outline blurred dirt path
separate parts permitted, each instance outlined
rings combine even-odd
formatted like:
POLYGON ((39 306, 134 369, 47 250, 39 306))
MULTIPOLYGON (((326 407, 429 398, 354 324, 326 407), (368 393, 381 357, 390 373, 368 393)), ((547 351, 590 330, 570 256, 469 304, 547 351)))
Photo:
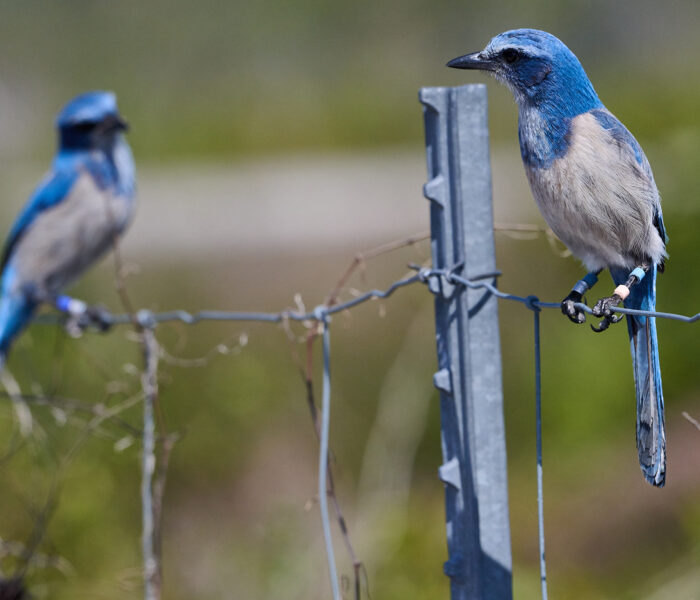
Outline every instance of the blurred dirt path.
MULTIPOLYGON (((354 245, 365 247, 428 229, 428 201, 421 196, 426 173, 422 152, 409 152, 404 149, 373 154, 296 156, 245 162, 143 168, 139 170, 139 211, 135 222, 125 241, 125 247, 132 257, 144 252, 172 255, 221 254, 243 249, 247 252, 291 250, 330 250, 354 245)), ((499 195, 496 212, 502 220, 537 219, 533 203, 529 198, 522 169, 517 161, 498 159, 494 188, 499 195), (516 198, 526 198, 520 204, 524 210, 514 210, 516 198)))

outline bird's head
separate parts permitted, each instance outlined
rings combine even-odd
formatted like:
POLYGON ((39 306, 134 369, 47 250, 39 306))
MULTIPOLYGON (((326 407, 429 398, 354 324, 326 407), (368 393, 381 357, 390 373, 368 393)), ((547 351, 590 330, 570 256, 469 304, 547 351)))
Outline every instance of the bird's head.
POLYGON ((71 100, 61 111, 56 120, 56 124, 59 131, 61 149, 85 150, 100 149, 107 150, 111 148, 121 133, 128 129, 128 125, 118 112, 116 97, 112 92, 98 91, 92 91, 80 95, 71 100))
POLYGON ((491 73, 511 89, 519 105, 561 103, 570 117, 600 105, 600 102, 580 62, 564 43, 554 36, 546 32, 532 29, 518 29, 502 33, 493 38, 483 50, 453 59, 446 64, 452 68, 481 70, 491 73))

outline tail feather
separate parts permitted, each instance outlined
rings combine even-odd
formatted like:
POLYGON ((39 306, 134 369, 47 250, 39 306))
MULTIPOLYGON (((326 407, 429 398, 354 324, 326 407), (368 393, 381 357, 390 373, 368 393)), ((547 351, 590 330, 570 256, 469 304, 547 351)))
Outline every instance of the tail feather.
MULTIPOLYGON (((654 486, 661 487, 665 484, 666 458, 666 451, 663 396, 655 318, 639 316, 627 316, 627 322, 630 341, 635 383, 637 406, 636 439, 640 466, 646 480, 654 486)), ((652 267, 641 282, 632 287, 630 295, 624 303, 627 308, 655 311, 656 285, 656 268, 652 267)), ((627 271, 613 269, 612 274, 616 284, 624 283, 628 275, 627 271)))
POLYGON ((24 438, 31 433, 33 425, 32 415, 28 405, 22 397, 19 386, 9 370, 5 369, 7 354, 13 341, 29 322, 38 304, 23 294, 3 293, 0 299, 0 381, 13 402, 16 420, 18 424, 20 432, 24 438))
POLYGON ((4 293, 0 299, 0 371, 2 369, 11 345, 16 336, 24 329, 29 322, 37 306, 36 302, 28 298, 23 294, 12 294, 4 293))

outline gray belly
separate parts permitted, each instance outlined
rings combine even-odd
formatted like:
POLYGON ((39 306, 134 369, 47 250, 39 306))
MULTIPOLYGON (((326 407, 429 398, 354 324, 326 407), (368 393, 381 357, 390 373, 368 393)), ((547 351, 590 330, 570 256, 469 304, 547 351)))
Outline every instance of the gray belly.
POLYGON ((14 271, 15 285, 22 288, 30 287, 40 294, 54 295, 80 275, 89 266, 106 252, 127 226, 131 215, 131 200, 99 189, 90 177, 83 175, 74 185, 67 198, 58 205, 40 214, 19 241, 8 264, 14 271))

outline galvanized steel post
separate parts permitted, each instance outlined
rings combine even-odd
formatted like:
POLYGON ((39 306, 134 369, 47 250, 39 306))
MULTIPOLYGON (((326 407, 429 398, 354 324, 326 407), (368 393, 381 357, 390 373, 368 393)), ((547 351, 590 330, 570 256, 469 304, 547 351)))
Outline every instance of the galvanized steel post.
MULTIPOLYGON (((499 331, 496 298, 487 292, 453 285, 447 276, 429 281, 435 300, 438 370, 434 377, 435 386, 440 390, 443 463, 439 470, 440 479, 445 483, 448 558, 443 570, 451 579, 451 600, 504 600, 512 598, 512 565, 510 541, 499 331)), ((454 88, 422 88, 419 97, 424 109, 428 178, 423 192, 430 202, 432 260, 434 268, 452 270, 469 280, 495 272, 495 258, 487 118, 487 98, 485 85, 468 85, 454 88)))

